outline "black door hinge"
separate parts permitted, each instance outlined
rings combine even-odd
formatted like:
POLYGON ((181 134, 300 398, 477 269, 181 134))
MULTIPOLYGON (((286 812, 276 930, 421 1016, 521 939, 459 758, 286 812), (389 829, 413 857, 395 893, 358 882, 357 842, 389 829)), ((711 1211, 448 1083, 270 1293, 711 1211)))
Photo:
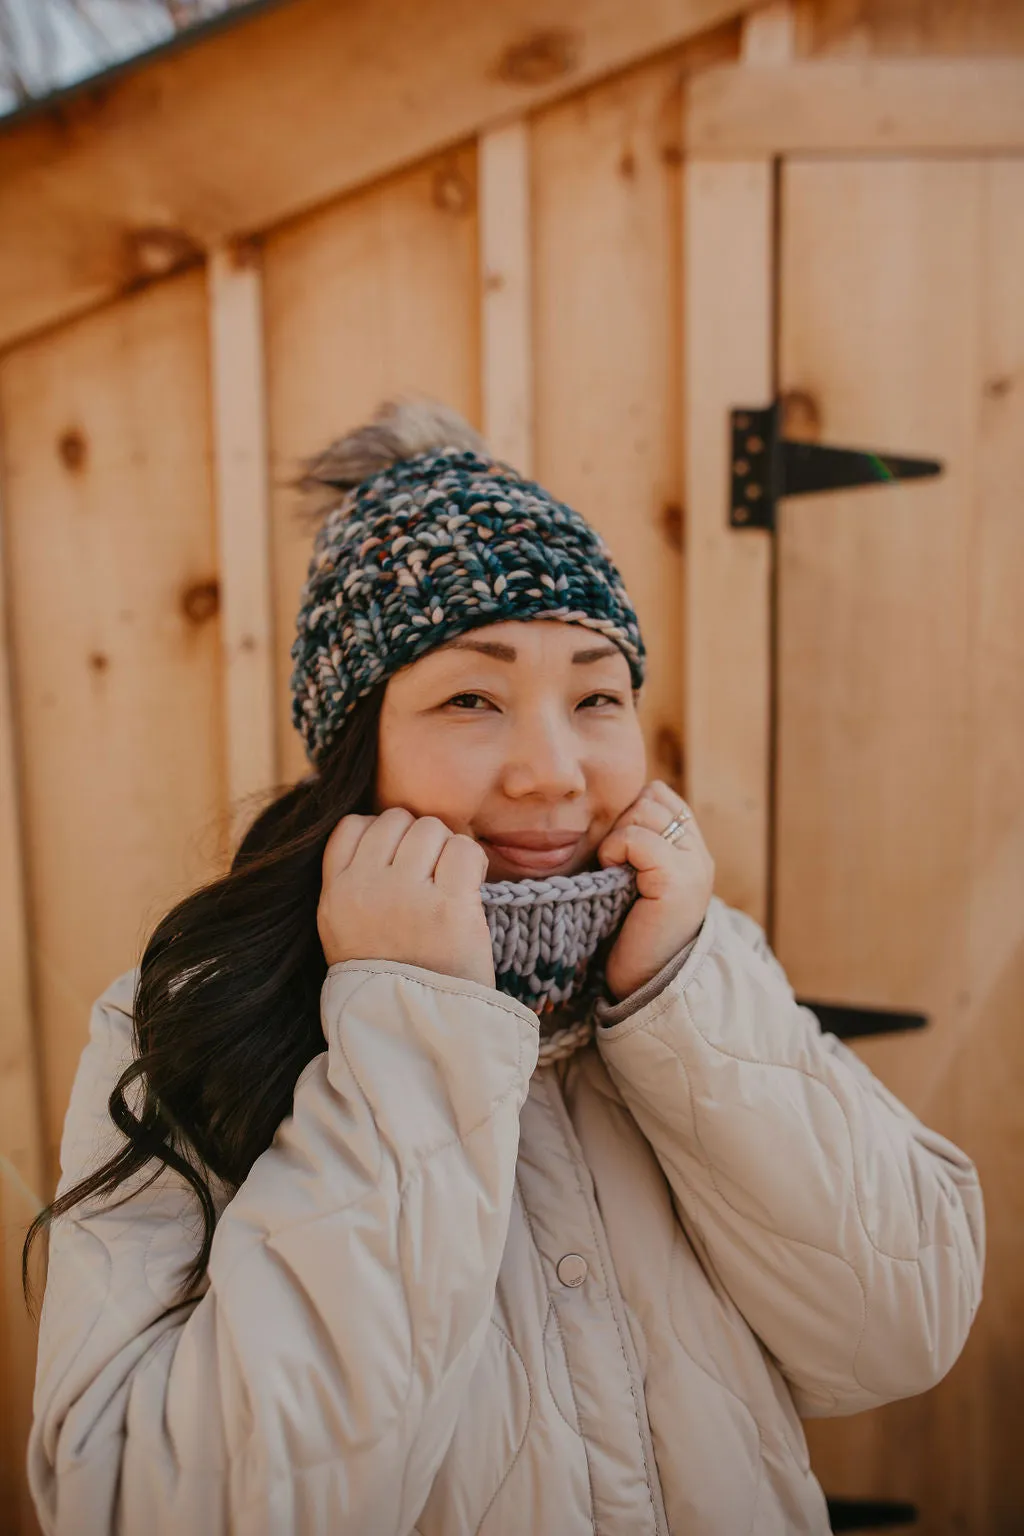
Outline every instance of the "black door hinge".
POLYGON ((897 1033, 925 1028, 929 1024, 928 1015, 913 1012, 825 1003, 800 997, 796 1001, 813 1012, 824 1030, 842 1039, 897 1033))
POLYGON ((831 1499, 827 1501, 831 1528, 834 1533, 845 1532, 860 1532, 917 1524, 918 1512, 916 1506, 908 1502, 861 1499, 831 1499))
POLYGON ((775 530, 777 502, 782 497, 935 476, 944 472, 942 462, 785 439, 781 435, 781 401, 762 409, 741 407, 731 411, 731 463, 729 519, 731 527, 775 530))

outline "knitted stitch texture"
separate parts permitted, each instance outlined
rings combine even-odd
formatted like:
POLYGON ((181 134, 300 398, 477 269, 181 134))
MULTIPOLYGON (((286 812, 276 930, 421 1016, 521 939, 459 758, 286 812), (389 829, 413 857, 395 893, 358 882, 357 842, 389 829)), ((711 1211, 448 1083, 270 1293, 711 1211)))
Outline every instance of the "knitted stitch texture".
POLYGON ((643 682, 645 654, 637 617, 603 539, 579 514, 506 465, 467 450, 444 449, 402 459, 353 488, 329 514, 315 540, 292 649, 292 715, 311 762, 318 766, 355 703, 381 681, 429 650, 470 629, 494 622, 542 617, 576 623, 614 640, 628 659, 634 688, 643 682))
POLYGON ((573 997, 581 1003, 586 1015, 576 1023, 542 1040, 540 1065, 555 1060, 586 1043, 593 1036, 592 1004, 603 987, 603 946, 617 931, 636 894, 635 872, 629 866, 613 866, 605 869, 546 879, 485 883, 480 889, 491 938, 497 988, 542 1014, 573 997))

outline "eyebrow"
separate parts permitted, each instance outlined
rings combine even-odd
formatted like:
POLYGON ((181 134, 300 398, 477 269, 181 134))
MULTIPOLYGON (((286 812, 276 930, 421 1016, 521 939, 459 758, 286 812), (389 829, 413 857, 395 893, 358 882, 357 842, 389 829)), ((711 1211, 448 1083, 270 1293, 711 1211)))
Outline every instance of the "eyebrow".
MULTIPOLYGON (((462 649, 474 651, 497 660, 512 662, 516 661, 518 654, 514 647, 499 642, 465 639, 455 639, 438 648, 439 651, 462 649)), ((619 647, 608 643, 575 652, 572 657, 572 664, 586 665, 603 658, 619 654, 619 647)))

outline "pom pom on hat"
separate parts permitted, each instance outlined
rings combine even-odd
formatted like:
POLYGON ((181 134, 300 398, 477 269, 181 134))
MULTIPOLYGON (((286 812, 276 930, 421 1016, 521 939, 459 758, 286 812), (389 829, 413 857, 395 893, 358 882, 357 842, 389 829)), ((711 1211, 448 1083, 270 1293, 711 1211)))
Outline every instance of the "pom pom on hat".
POLYGON ((407 399, 385 402, 370 422, 339 438, 307 463, 298 484, 313 504, 323 510, 338 503, 337 491, 349 490, 403 460, 442 450, 466 450, 486 459, 490 454, 481 435, 454 410, 429 399, 407 399))

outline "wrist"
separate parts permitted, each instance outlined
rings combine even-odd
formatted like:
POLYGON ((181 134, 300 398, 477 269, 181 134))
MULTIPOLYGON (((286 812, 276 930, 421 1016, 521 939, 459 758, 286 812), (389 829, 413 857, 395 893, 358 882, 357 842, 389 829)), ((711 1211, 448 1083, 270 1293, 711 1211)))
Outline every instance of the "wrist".
POLYGON ((693 951, 704 925, 702 921, 691 937, 686 940, 658 971, 629 991, 619 996, 609 986, 614 1002, 598 1002, 596 1009, 597 1022, 602 1026, 610 1028, 638 1011, 660 995, 676 977, 693 951))

